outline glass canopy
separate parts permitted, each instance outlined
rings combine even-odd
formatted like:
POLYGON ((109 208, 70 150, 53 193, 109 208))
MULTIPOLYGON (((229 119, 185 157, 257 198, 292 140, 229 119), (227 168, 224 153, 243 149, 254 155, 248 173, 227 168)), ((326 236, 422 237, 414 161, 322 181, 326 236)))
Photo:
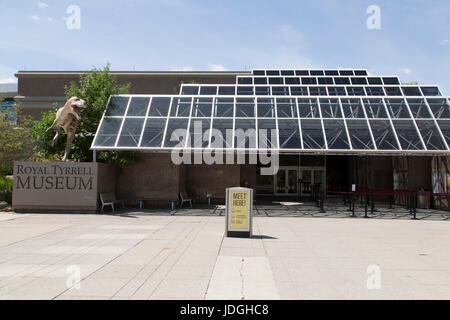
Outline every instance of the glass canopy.
POLYGON ((411 153, 436 154, 449 153, 450 105, 448 97, 443 97, 436 86, 402 86, 397 77, 369 77, 364 70, 254 70, 252 74, 237 77, 235 85, 209 85, 196 84, 182 85, 179 95, 117 95, 111 96, 92 145, 92 150, 169 150, 174 148, 195 149, 225 149, 242 150, 275 149, 281 152, 348 153, 358 154, 362 153, 405 154, 411 153))

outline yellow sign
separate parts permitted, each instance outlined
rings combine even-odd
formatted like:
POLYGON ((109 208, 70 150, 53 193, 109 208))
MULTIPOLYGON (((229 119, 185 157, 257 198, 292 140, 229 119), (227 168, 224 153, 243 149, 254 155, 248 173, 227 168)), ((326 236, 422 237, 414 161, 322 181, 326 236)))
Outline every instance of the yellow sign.
POLYGON ((238 190, 236 191, 231 191, 230 212, 230 224, 229 226, 230 230, 249 230, 249 191, 238 190))

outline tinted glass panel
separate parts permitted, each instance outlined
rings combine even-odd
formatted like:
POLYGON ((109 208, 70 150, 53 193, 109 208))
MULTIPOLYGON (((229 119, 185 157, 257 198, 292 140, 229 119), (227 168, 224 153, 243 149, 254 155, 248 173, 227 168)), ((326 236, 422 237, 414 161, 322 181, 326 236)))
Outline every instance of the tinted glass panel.
POLYGON ((374 147, 367 122, 368 121, 362 120, 347 120, 347 126, 352 146, 353 149, 360 150, 370 150, 374 149, 374 147))
POLYGON ((275 113, 274 100, 271 98, 258 98, 257 103, 257 113, 258 117, 270 118, 274 118, 275 117, 275 113))
POLYGON ((277 148, 278 145, 277 138, 276 122, 275 119, 265 119, 263 120, 258 120, 258 147, 261 148, 277 148))
POLYGON ((368 118, 388 118, 384 104, 382 99, 363 99, 364 107, 368 118))
POLYGON ((450 120, 439 120, 437 121, 443 135, 448 145, 450 144, 450 120))
POLYGON ((336 70, 325 70, 325 75, 330 76, 338 76, 339 74, 340 73, 336 70))
POLYGON ((335 77, 334 80, 335 84, 340 85, 345 85, 350 84, 350 79, 346 77, 335 77))
POLYGON ((272 95, 289 95, 289 89, 288 87, 272 86, 272 95))
POLYGON ((402 93, 399 87, 384 87, 385 91, 387 96, 402 96, 402 93))
POLYGON ((316 78, 308 77, 302 77, 301 80, 302 80, 302 84, 317 84, 316 78))
POLYGON ((232 98, 216 98, 215 101, 214 113, 214 117, 233 117, 234 115, 234 99, 232 98))
POLYGON ((296 70, 295 73, 297 76, 307 76, 309 75, 309 71, 307 70, 296 70))
POLYGON ((238 86, 237 89, 237 95, 254 95, 253 87, 247 86, 238 86))
POLYGON ((266 73, 266 75, 271 76, 271 75, 275 75, 279 76, 280 74, 281 73, 277 70, 267 70, 266 73))
POLYGON ((198 94, 199 86, 194 86, 184 85, 183 87, 182 85, 181 94, 184 95, 196 95, 198 94))
POLYGON ((270 95, 270 87, 266 86, 255 86, 255 95, 270 95))
POLYGON ((351 78, 351 81, 353 85, 366 85, 367 83, 366 79, 361 77, 354 77, 356 78, 351 78))
POLYGON ((126 118, 123 126, 121 134, 119 138, 117 146, 122 147, 138 147, 139 141, 141 135, 144 122, 145 118, 126 118))
POLYGON ((192 98, 173 98, 172 103, 170 114, 170 116, 175 117, 189 117, 191 109, 192 98))
POLYGON ((150 109, 149 112, 149 116, 159 116, 164 117, 168 115, 169 108, 171 100, 171 98, 169 97, 153 97, 151 103, 150 109))
POLYGON ((341 101, 345 117, 348 118, 365 118, 364 111, 362 107, 360 99, 341 99, 341 101))
POLYGON ((267 78, 263 77, 258 77, 254 78, 254 84, 267 84, 267 78))
POLYGON ((250 77, 238 77, 238 84, 253 84, 252 78, 250 77))
POLYGON ((194 102, 191 115, 193 117, 209 117, 211 116, 213 99, 211 98, 194 98, 194 102))
POLYGON ((219 89, 218 94, 221 95, 235 95, 235 90, 236 90, 234 86, 230 86, 228 87, 224 86, 220 86, 219 89))
POLYGON ((320 116, 318 104, 317 99, 298 99, 298 103, 299 113, 300 117, 305 118, 319 118, 320 116))
POLYGON ((235 119, 235 141, 234 148, 241 149, 256 148, 256 127, 254 119, 235 119))
POLYGON ((441 94, 438 88, 436 87, 421 87, 422 92, 424 96, 441 96, 441 94))
POLYGON ((400 84, 397 78, 393 77, 384 77, 382 78, 385 85, 398 85, 400 84))
POLYGON ((354 74, 352 70, 340 70, 340 75, 345 76, 353 76, 354 74))
POLYGON ((335 120, 323 119, 323 123, 327 140, 328 149, 350 149, 350 147, 347 135, 345 128, 344 120, 335 120))
POLYGON ((334 84, 333 79, 334 78, 326 77, 321 77, 319 78, 318 79, 318 83, 324 85, 330 85, 334 84))
POLYGON ((385 95, 382 87, 377 87, 373 86, 375 87, 366 87, 365 89, 368 96, 383 96, 385 95))
POLYGON ((216 95, 217 93, 217 87, 215 86, 202 86, 200 89, 200 95, 216 95))
POLYGON ((420 89, 419 91, 419 87, 402 87, 402 90, 405 96, 420 96, 422 95, 420 89))
POLYGON ((303 144, 304 149, 325 149, 325 142, 322 127, 321 121, 318 119, 301 119, 301 128, 302 132, 303 144))
POLYGON ((354 73, 356 76, 367 76, 367 71, 363 70, 355 70, 354 73))
POLYGON ((158 118, 148 118, 146 122, 144 131, 141 143, 141 147, 161 147, 163 137, 166 124, 166 119, 158 118))
POLYGON ((393 130, 389 121, 387 120, 369 120, 369 121, 375 141, 376 145, 379 150, 399 150, 399 147, 395 138, 393 130))
POLYGON ((293 86, 291 88, 290 86, 291 94, 292 95, 306 96, 308 95, 308 91, 307 87, 303 87, 293 86))
POLYGON ((288 84, 300 84, 300 78, 296 77, 288 77, 286 78, 285 79, 285 83, 288 84))
POLYGON ((283 79, 284 78, 278 77, 270 77, 269 80, 269 84, 284 84, 283 79))
POLYGON ((191 121, 189 131, 188 142, 187 147, 194 148, 207 148, 209 144, 209 140, 210 128, 211 120, 203 118, 191 118, 191 121))
POLYGON ((213 119, 213 129, 211 133, 211 143, 210 148, 232 148, 233 136, 233 119, 213 119))
POLYGON ((311 70, 310 73, 310 75, 315 76, 323 76, 324 74, 325 73, 321 70, 311 70))
POLYGON ((322 117, 325 118, 342 118, 342 115, 338 99, 319 99, 321 109, 322 117))
POLYGON ((279 138, 280 148, 283 149, 301 149, 301 145, 300 136, 298 125, 298 120, 278 119, 279 138))
POLYGON ((236 101, 236 117, 254 117, 255 115, 255 109, 254 100, 253 98, 249 99, 241 98, 237 98, 236 101))
POLYGON ((345 87, 338 87, 334 86, 332 87, 328 87, 328 94, 331 96, 346 96, 346 92, 345 87))
POLYGON ((130 98, 128 97, 123 97, 111 96, 110 101, 106 111, 105 116, 123 116, 127 107, 130 98))
POLYGON ((450 106, 448 102, 444 99, 427 99, 427 101, 433 114, 436 119, 450 118, 450 106))
POLYGON ((398 138, 403 150, 423 150, 423 146, 421 142, 418 134, 414 125, 413 121, 409 120, 393 120, 393 124, 397 134, 398 138))
POLYGON ((327 95, 326 87, 309 87, 310 95, 313 96, 323 96, 327 95))
POLYGON ((394 118, 409 118, 411 117, 408 110, 407 106, 404 100, 402 99, 385 99, 386 105, 391 117, 394 118))
POLYGON ((277 99, 277 114, 278 118, 290 118, 297 117, 297 108, 295 103, 295 99, 277 99))
POLYGON ((281 73, 282 76, 286 76, 295 75, 295 72, 292 70, 282 70, 281 73))
POLYGON ((186 146, 187 133, 188 119, 183 119, 171 118, 168 122, 164 143, 164 147, 173 147, 180 148, 186 146))
POLYGON ((366 95, 363 87, 347 87, 347 92, 349 96, 362 96, 366 95))
POLYGON ((122 123, 122 118, 113 118, 105 117, 102 122, 97 134, 95 138, 94 145, 97 146, 110 147, 114 146, 122 123))
POLYGON ((256 75, 265 75, 265 71, 263 70, 253 70, 253 74, 256 75))
POLYGON ((149 97, 132 97, 131 100, 130 104, 128 108, 127 116, 146 116, 149 103, 150 99, 149 97))
POLYGON ((425 144, 428 150, 447 150, 444 142, 440 135, 438 128, 436 126, 434 121, 428 120, 417 120, 416 122, 425 144))
POLYGON ((383 83, 381 78, 379 77, 368 77, 367 80, 368 78, 368 83, 372 85, 382 85, 383 83))
POLYGON ((424 99, 407 99, 409 106, 414 118, 430 118, 432 117, 426 104, 424 99))

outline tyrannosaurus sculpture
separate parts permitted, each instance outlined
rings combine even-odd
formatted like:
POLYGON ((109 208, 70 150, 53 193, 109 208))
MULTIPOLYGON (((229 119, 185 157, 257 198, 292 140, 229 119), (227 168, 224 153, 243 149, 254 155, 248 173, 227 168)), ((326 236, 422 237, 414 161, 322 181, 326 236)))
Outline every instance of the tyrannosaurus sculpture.
POLYGON ((86 102, 78 97, 72 97, 66 102, 64 106, 58 109, 56 113, 56 118, 53 123, 46 131, 46 132, 54 127, 56 129, 56 133, 51 144, 53 147, 56 143, 60 134, 62 128, 67 135, 65 152, 62 161, 67 161, 70 151, 72 142, 75 136, 75 132, 79 122, 81 119, 80 112, 80 108, 86 107, 86 102))

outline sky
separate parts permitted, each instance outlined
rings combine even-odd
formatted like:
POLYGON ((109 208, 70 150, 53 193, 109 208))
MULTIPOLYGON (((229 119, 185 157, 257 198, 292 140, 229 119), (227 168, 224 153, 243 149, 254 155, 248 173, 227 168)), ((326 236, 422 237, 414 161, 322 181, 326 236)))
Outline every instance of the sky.
POLYGON ((96 67, 101 68, 110 62, 112 70, 143 70, 147 71, 176 70, 224 70, 237 71, 264 68, 318 68, 322 69, 349 68, 367 69, 372 75, 398 75, 403 82, 416 82, 429 85, 439 85, 445 96, 450 94, 450 0, 317 0, 313 1, 293 0, 229 0, 225 1, 163 0, 47 0, 0 0, 0 14, 2 26, 0 38, 0 83, 16 82, 14 75, 18 70, 86 70, 96 67), (370 6, 379 7, 379 16, 374 16, 374 11, 367 11, 370 6), (378 22, 377 28, 368 28, 368 20, 378 22), (79 15, 72 10, 74 5, 79 9, 79 15))

